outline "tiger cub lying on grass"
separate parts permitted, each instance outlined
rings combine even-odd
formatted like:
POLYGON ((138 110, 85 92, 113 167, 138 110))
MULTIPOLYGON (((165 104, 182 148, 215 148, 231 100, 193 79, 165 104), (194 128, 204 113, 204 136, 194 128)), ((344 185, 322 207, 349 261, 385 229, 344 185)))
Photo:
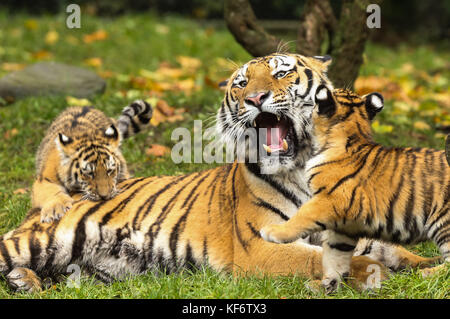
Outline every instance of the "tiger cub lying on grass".
POLYGON ((59 219, 72 205, 73 201, 72 194, 81 193, 84 199, 99 200, 105 200, 113 197, 117 192, 116 184, 129 177, 126 163, 120 150, 120 143, 122 139, 139 132, 141 128, 149 124, 152 116, 152 107, 142 100, 138 100, 124 108, 121 115, 117 121, 108 117, 102 112, 91 107, 71 107, 62 112, 52 123, 39 147, 36 158, 37 178, 34 183, 32 191, 32 206, 41 208, 41 222, 48 222, 59 219))
MULTIPOLYGON (((423 148, 388 148, 374 143, 371 136, 371 120, 383 107, 383 99, 380 94, 374 93, 361 97, 347 90, 336 90, 332 93, 325 86, 320 85, 315 96, 316 108, 313 113, 317 151, 315 155, 306 165, 308 183, 314 195, 290 220, 283 224, 264 227, 261 231, 262 238, 270 242, 287 243, 314 232, 328 230, 326 234, 327 239, 323 245, 323 261, 324 273, 322 283, 328 293, 337 289, 341 279, 349 275, 351 258, 358 239, 362 237, 376 238, 396 243, 411 244, 430 239, 436 243, 446 262, 450 261, 450 169, 446 161, 445 152, 423 148)), ((430 274, 443 267, 443 265, 422 270, 424 275, 430 274)))

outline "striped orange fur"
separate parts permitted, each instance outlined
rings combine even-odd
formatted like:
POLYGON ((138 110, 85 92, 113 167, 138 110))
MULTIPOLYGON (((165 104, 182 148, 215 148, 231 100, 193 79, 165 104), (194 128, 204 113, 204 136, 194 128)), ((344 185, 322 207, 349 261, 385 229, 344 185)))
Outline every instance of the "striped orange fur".
MULTIPOLYGON (((59 220, 48 223, 40 223, 40 209, 36 208, 30 211, 20 226, 0 238, 0 272, 6 275, 9 284, 19 290, 36 289, 37 277, 64 273, 71 263, 77 264, 106 282, 159 269, 169 272, 184 268, 206 266, 218 271, 227 271, 235 274, 300 275, 315 279, 322 277, 322 235, 311 236, 286 245, 278 245, 264 241, 258 231, 263 226, 288 220, 310 196, 304 172, 304 166, 311 153, 312 138, 310 112, 315 89, 323 82, 332 87, 326 76, 327 58, 310 58, 297 55, 274 54, 263 58, 254 59, 237 70, 229 80, 223 104, 218 111, 218 129, 228 142, 232 143, 239 125, 251 126, 250 112, 255 118, 261 113, 267 121, 255 120, 260 124, 268 124, 267 119, 274 122, 280 117, 277 125, 291 124, 287 131, 290 147, 272 175, 261 174, 261 163, 235 163, 200 172, 174 176, 158 176, 129 179, 117 185, 120 191, 114 198, 104 201, 76 201, 68 213, 59 220), (246 101, 263 91, 270 93, 262 105, 247 105, 246 101), (17 281, 22 283, 18 288, 17 281)), ((366 267, 373 264, 379 265, 383 275, 388 267, 395 270, 431 261, 415 255, 401 247, 363 239, 358 244, 352 263, 352 274, 358 283, 363 284, 371 273, 366 267)))
MULTIPOLYGON (((261 230, 262 237, 272 242, 290 242, 313 232, 328 230, 328 235, 324 247, 323 263, 325 268, 323 283, 329 292, 336 288, 342 277, 346 277, 350 269, 350 261, 358 239, 364 237, 372 238, 400 244, 413 244, 429 239, 436 243, 446 261, 450 261, 450 168, 446 162, 444 151, 422 148, 409 148, 385 147, 374 142, 371 136, 371 119, 383 108, 383 98, 377 92, 361 97, 347 90, 336 90, 332 92, 324 86, 319 86, 316 95, 316 107, 313 116, 317 151, 306 165, 308 183, 314 196, 298 210, 296 215, 284 224, 267 226, 261 230)), ((442 267, 426 270, 427 274, 442 267)))

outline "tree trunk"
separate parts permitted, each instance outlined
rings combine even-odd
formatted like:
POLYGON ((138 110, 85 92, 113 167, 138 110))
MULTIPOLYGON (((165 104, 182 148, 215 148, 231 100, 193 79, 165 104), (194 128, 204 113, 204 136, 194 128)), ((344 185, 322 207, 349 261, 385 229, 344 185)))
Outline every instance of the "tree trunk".
POLYGON ((234 36, 237 42, 241 44, 248 52, 254 56, 264 56, 277 51, 280 41, 275 37, 267 33, 259 23, 248 0, 225 0, 224 9, 224 14, 228 29, 234 36))
POLYGON ((344 0, 342 4, 338 27, 334 29, 331 39, 331 49, 328 54, 332 56, 333 60, 329 70, 329 76, 333 83, 336 87, 353 88, 353 85, 358 75, 360 67, 363 62, 363 55, 365 46, 369 33, 369 29, 366 24, 366 8, 374 0, 344 0))
MULTIPOLYGON (((307 0, 300 19, 296 50, 300 54, 308 56, 328 54, 334 59, 329 71, 329 77, 336 87, 342 87, 351 88, 358 75, 359 69, 363 62, 363 55, 365 44, 369 33, 369 29, 366 24, 366 9, 369 4, 369 0, 343 0, 339 20, 335 15, 331 6, 329 0, 307 0), (327 49, 322 53, 323 44, 328 41, 327 49)), ((279 51, 281 40, 268 33, 259 23, 248 0, 225 0, 224 14, 227 26, 237 41, 253 56, 263 56, 279 51)), ((371 0, 370 3, 379 2, 371 0)))

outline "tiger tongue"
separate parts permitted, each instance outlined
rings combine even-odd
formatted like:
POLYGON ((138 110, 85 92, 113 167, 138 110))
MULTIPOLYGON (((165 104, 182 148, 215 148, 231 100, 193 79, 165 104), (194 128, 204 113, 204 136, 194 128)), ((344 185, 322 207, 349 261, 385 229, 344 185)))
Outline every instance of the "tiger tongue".
POLYGON ((276 151, 282 149, 283 149, 283 140, 285 139, 286 135, 286 131, 281 125, 280 127, 276 126, 277 127, 271 127, 267 128, 266 144, 272 151, 276 151))

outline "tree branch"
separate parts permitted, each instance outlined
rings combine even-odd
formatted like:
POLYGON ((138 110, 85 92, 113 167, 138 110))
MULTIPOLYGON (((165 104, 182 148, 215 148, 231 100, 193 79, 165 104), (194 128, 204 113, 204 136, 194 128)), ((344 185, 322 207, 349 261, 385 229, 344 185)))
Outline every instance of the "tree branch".
POLYGON ((225 0, 224 7, 224 16, 228 28, 233 35, 237 42, 241 44, 248 52, 254 56, 264 56, 276 52, 280 44, 280 40, 266 32, 262 26, 259 23, 248 0, 225 0))
POLYGON ((328 0, 308 0, 305 5, 300 20, 300 25, 297 38, 297 46, 296 51, 301 54, 307 56, 319 55, 322 43, 324 42, 325 35, 327 30, 331 34, 336 27, 338 23, 331 6, 328 0))
POLYGON ((363 55, 365 44, 369 34, 369 29, 366 24, 367 15, 365 10, 369 4, 375 2, 374 0, 344 0, 342 4, 338 27, 332 39, 332 50, 330 53, 333 58, 333 62, 330 67, 329 74, 330 78, 336 87, 346 87, 351 88, 359 73, 359 69, 363 62, 363 55))

